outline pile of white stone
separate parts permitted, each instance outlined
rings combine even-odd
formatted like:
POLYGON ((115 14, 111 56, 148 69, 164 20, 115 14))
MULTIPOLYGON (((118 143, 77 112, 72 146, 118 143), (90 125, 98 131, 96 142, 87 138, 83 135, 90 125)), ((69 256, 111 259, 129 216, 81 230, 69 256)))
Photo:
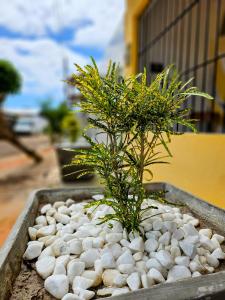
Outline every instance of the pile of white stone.
MULTIPOLYGON (((45 280, 44 285, 46 290, 57 299, 70 300, 84 300, 100 296, 112 296, 122 294, 142 288, 148 288, 156 284, 167 282, 172 282, 188 278, 200 276, 201 274, 214 272, 219 265, 219 260, 225 259, 225 254, 220 247, 224 240, 224 236, 213 234, 211 229, 195 229, 199 224, 199 220, 188 214, 182 214, 179 208, 160 204, 150 199, 146 199, 143 204, 143 209, 153 204, 159 208, 146 211, 145 216, 146 220, 142 223, 145 240, 137 233, 127 233, 118 222, 112 221, 108 224, 97 225, 101 217, 108 213, 112 213, 112 209, 104 205, 100 206, 96 210, 84 208, 85 203, 76 203, 69 198, 67 201, 44 205, 40 210, 40 215, 35 219, 36 225, 29 228, 30 241, 24 254, 24 260, 30 260, 37 259, 35 266, 38 274, 45 280), (156 216, 148 218, 151 214, 156 216)), ((92 198, 98 199, 103 196, 97 195, 92 198)))

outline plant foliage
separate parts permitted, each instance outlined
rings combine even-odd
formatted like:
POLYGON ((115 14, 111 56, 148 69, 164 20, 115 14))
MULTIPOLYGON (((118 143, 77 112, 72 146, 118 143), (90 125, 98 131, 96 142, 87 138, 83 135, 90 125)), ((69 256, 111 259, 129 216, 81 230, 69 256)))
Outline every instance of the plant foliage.
POLYGON ((154 164, 161 164, 168 163, 165 159, 172 156, 168 146, 171 135, 177 134, 174 130, 177 123, 196 131, 192 120, 187 118, 190 108, 182 108, 183 103, 192 95, 200 96, 211 99, 209 95, 201 92, 195 87, 189 87, 190 81, 183 83, 173 66, 169 66, 148 85, 146 79, 146 71, 142 74, 125 79, 118 75, 118 69, 115 63, 110 62, 105 76, 101 75, 94 60, 92 60, 93 65, 88 65, 83 68, 76 64, 78 74, 73 74, 74 84, 84 96, 86 100, 81 103, 81 110, 89 115, 89 122, 90 126, 98 129, 105 137, 104 142, 99 142, 97 138, 93 139, 85 136, 92 147, 86 150, 82 150, 74 157, 72 164, 81 165, 85 164, 93 167, 106 187, 104 199, 91 202, 88 207, 104 204, 113 208, 114 212, 105 216, 101 221, 118 220, 129 231, 140 230, 141 223, 145 220, 145 212, 152 207, 143 208, 142 204, 146 196, 143 186, 144 174, 149 175, 149 181, 153 176, 151 168, 154 164))
POLYGON ((0 60, 0 94, 13 94, 19 92, 20 88, 21 88, 22 80, 20 75, 16 68, 15 68, 13 64, 12 64, 8 61, 4 60, 0 60))

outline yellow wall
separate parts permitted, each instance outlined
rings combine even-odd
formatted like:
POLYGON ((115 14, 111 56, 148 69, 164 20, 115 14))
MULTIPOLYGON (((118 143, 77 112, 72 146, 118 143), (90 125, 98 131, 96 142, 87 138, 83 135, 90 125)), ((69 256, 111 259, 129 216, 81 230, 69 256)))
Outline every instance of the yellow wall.
POLYGON ((127 5, 125 19, 125 40, 126 44, 127 52, 129 52, 130 61, 129 65, 125 65, 125 73, 126 75, 130 75, 136 73, 137 67, 137 43, 138 39, 137 32, 137 21, 138 17, 144 9, 149 2, 149 0, 127 0, 127 5))
MULTIPOLYGON (((170 159, 171 165, 160 165, 154 166, 153 172, 154 174, 154 181, 165 181, 171 183, 200 197, 218 206, 225 208, 225 135, 213 134, 187 134, 189 133, 179 136, 174 136, 170 145, 170 148, 174 156, 174 157, 170 159)), ((125 22, 125 37, 126 43, 130 48, 130 64, 125 67, 125 75, 135 74, 137 70, 137 42, 138 38, 137 33, 137 18, 149 2, 148 0, 127 0, 127 8, 125 22)))
POLYGON ((154 181, 165 181, 173 184, 189 192, 218 206, 225 208, 225 135, 215 134, 188 134, 188 133, 178 136, 173 136, 170 146, 173 157, 166 160, 171 162, 169 165, 155 165, 153 169, 154 181))

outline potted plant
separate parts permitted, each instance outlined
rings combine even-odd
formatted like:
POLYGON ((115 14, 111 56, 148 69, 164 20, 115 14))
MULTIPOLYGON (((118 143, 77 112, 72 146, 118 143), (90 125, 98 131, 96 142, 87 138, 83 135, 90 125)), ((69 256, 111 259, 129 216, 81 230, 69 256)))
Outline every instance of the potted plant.
MULTIPOLYGON (((51 101, 48 100, 42 103, 41 115, 47 119, 48 123, 46 130, 46 132, 49 136, 51 141, 55 148, 60 168, 61 177, 64 182, 70 182, 74 181, 82 170, 83 170, 84 166, 75 167, 69 165, 71 160, 75 153, 71 151, 73 149, 87 149, 91 146, 80 136, 81 127, 80 129, 80 123, 74 111, 72 113, 68 106, 65 102, 60 103, 59 105, 54 107, 51 101), (70 148, 70 151, 65 149, 70 148)), ((90 178, 91 176, 89 175, 84 178, 90 178)))
MULTIPOLYGON (((194 130, 193 121, 185 118, 189 110, 180 107, 190 95, 198 95, 211 99, 209 95, 199 92, 197 88, 187 86, 191 82, 182 83, 172 66, 167 68, 147 86, 145 74, 125 79, 118 77, 115 64, 110 64, 106 76, 101 76, 94 61, 92 66, 88 65, 84 69, 77 66, 80 76, 74 75, 75 84, 86 98, 86 102, 81 105, 83 110, 90 114, 89 121, 91 125, 102 131, 105 138, 100 141, 86 137, 92 148, 82 150, 74 157, 72 164, 79 165, 87 164, 93 166, 105 185, 103 189, 88 188, 49 190, 38 191, 32 197, 19 221, 12 237, 3 253, 3 261, 0 265, 0 282, 4 289, 0 289, 0 295, 5 298, 14 274, 18 273, 18 263, 23 252, 25 266, 32 266, 44 280, 44 289, 57 299, 90 299, 94 297, 115 296, 119 299, 135 299, 140 298, 157 300, 164 299, 196 299, 202 296, 213 295, 224 290, 225 273, 219 270, 220 260, 225 259, 222 244, 224 240, 224 230, 225 212, 170 185, 161 183, 148 185, 143 184, 144 174, 152 175, 150 168, 155 163, 166 163, 165 159, 171 155, 168 145, 175 124, 179 123, 194 130), (24 241, 28 229, 30 241, 27 245, 26 252, 24 241), (165 155, 159 153, 165 150, 165 155)), ((42 288, 27 284, 22 269, 11 291, 20 297, 21 290, 37 290, 36 297, 42 288)))

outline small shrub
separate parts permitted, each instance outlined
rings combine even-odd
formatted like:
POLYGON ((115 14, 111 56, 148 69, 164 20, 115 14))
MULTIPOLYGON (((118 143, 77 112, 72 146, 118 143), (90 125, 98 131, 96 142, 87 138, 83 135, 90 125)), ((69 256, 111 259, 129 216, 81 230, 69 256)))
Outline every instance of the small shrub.
POLYGON ((116 64, 110 62, 105 76, 101 76, 94 60, 92 60, 93 64, 82 68, 76 64, 78 74, 73 74, 74 84, 86 99, 81 105, 81 110, 89 115, 90 126, 99 129, 105 136, 105 142, 98 142, 97 138, 93 139, 85 136, 92 148, 81 152, 73 158, 72 164, 81 165, 86 164, 92 166, 98 174, 105 186, 105 199, 91 202, 88 207, 104 204, 113 208, 114 212, 105 216, 100 222, 106 222, 110 220, 117 220, 129 231, 140 230, 141 223, 145 220, 145 212, 153 206, 143 208, 142 204, 146 196, 143 184, 144 174, 150 175, 149 181, 153 177, 151 165, 169 163, 164 159, 172 156, 168 146, 171 135, 177 134, 174 130, 176 123, 185 126, 195 132, 194 120, 188 119, 189 108, 182 108, 183 103, 192 95, 205 97, 211 99, 209 95, 201 92, 195 87, 189 87, 190 80, 183 84, 173 66, 168 67, 161 73, 148 86, 146 80, 146 72, 126 79, 119 76, 116 64), (162 146, 165 151, 161 153, 162 146))

